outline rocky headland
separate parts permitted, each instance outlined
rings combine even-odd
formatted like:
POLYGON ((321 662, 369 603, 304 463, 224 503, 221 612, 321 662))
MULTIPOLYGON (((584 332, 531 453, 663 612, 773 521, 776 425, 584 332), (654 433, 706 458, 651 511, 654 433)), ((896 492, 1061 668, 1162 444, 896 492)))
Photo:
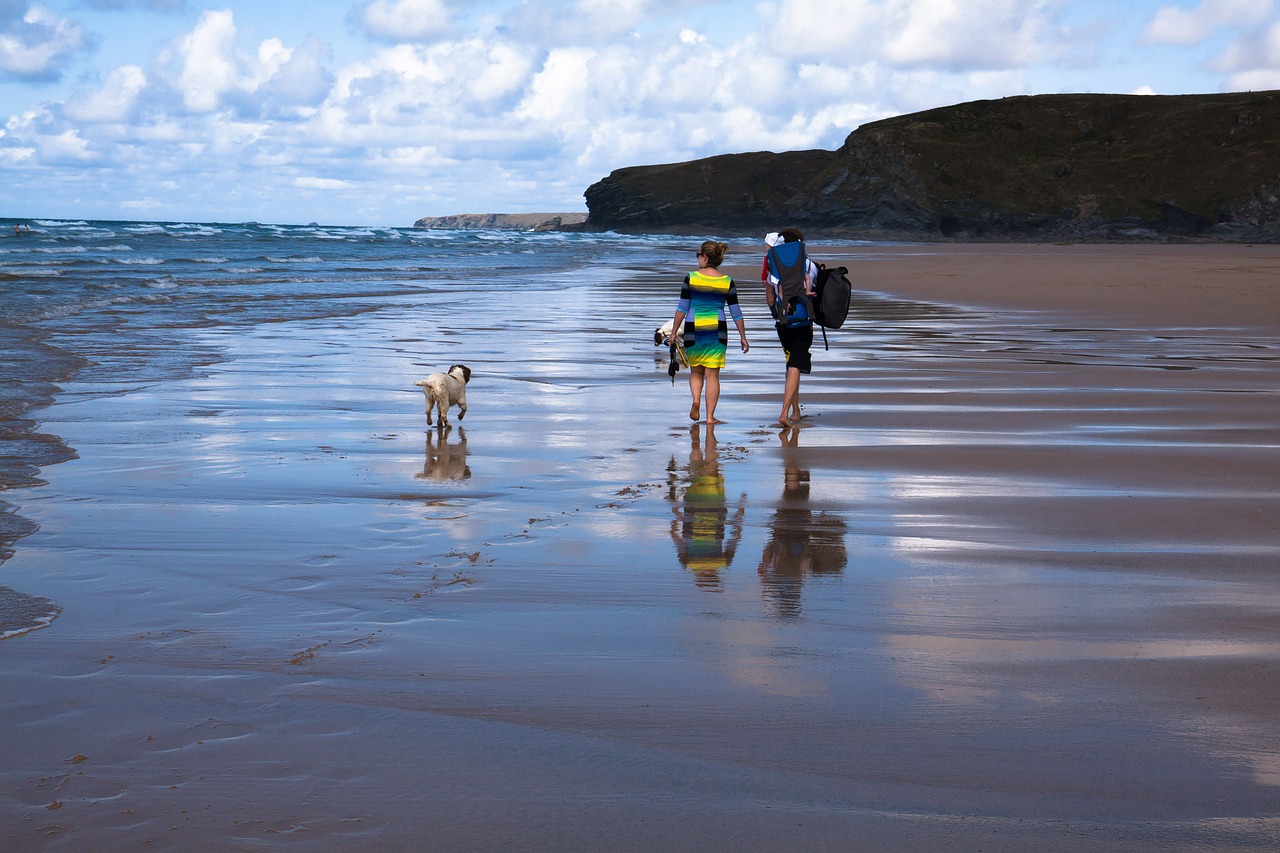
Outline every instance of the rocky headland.
POLYGON ((869 123, 853 131, 838 150, 729 154, 684 163, 620 168, 586 190, 587 229, 637 232, 756 233, 793 224, 818 234, 854 238, 961 239, 1149 240, 1203 238, 1231 241, 1280 242, 1280 91, 1210 95, 1142 96, 1081 94, 1025 96, 960 104, 869 123))
POLYGON ((585 212, 569 213, 538 213, 516 214, 489 213, 483 214, 463 214, 421 218, 413 224, 419 228, 450 230, 489 230, 544 231, 564 230, 583 225, 587 217, 585 212))

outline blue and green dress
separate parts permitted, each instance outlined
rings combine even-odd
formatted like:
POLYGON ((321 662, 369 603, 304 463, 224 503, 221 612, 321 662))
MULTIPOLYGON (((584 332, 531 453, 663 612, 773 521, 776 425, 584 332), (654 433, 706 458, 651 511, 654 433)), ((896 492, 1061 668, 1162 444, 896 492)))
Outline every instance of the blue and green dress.
POLYGON ((708 276, 694 270, 685 277, 677 310, 685 314, 683 342, 689 366, 720 368, 724 366, 728 340, 728 326, 725 308, 736 323, 743 319, 737 296, 735 284, 729 275, 708 276))

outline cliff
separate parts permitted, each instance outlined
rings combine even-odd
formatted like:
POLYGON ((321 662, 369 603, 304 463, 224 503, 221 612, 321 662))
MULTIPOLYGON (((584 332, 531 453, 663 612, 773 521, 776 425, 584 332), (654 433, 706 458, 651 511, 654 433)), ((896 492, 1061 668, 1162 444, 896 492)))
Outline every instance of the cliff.
POLYGON ((870 123, 855 130, 837 151, 730 154, 685 163, 619 169, 586 190, 589 229, 726 233, 761 232, 791 225, 830 235, 927 239, 1152 239, 1199 236, 1228 240, 1280 241, 1280 92, 1183 96, 1063 95, 1026 96, 961 104, 870 123))
POLYGON ((582 225, 586 219, 586 213, 479 214, 464 214, 434 217, 425 217, 415 221, 415 227, 431 229, 464 230, 498 230, 543 231, 560 230, 582 225))

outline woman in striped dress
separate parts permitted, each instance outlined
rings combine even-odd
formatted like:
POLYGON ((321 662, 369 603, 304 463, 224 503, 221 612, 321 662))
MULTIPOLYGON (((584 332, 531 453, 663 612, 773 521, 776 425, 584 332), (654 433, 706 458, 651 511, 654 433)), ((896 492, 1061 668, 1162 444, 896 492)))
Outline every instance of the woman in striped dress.
POLYGON ((728 247, 724 242, 704 241, 697 254, 699 269, 686 275, 672 328, 682 335, 684 351, 690 371, 689 383, 693 400, 689 418, 699 422, 701 415, 701 402, 705 388, 707 424, 716 424, 715 411, 719 395, 719 370, 724 366, 728 340, 726 309, 737 325, 742 352, 747 353, 749 349, 742 312, 739 306, 735 284, 730 276, 722 274, 718 268, 728 247))

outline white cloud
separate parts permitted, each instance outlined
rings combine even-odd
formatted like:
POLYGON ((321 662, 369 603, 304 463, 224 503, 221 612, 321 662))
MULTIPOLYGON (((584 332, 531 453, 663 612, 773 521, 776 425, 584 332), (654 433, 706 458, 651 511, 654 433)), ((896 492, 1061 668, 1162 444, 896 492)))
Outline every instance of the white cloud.
POLYGON ((77 95, 68 101, 64 108, 64 114, 74 121, 87 123, 122 122, 128 119, 147 81, 144 71, 136 65, 124 65, 111 71, 103 85, 95 91, 77 95))
POLYGON ((345 180, 311 177, 299 177, 294 179, 293 184, 300 189, 313 190, 343 190, 351 188, 353 186, 350 182, 345 180))
POLYGON ((300 110, 319 105, 326 97, 333 83, 333 76, 328 67, 332 59, 330 47, 315 37, 310 37, 299 47, 286 49, 278 39, 271 39, 261 45, 258 54, 259 69, 255 74, 255 96, 260 104, 260 111, 270 115, 291 109, 300 110))
POLYGON ((480 65, 479 69, 467 77, 467 90, 478 102, 487 102, 503 98, 519 90, 528 79, 531 72, 532 62, 526 54, 505 43, 498 43, 482 49, 477 59, 480 65))
POLYGON ((1217 29, 1253 25, 1267 19, 1273 4, 1270 0, 1204 0, 1192 9, 1184 9, 1178 6, 1162 6, 1142 31, 1141 39, 1147 43, 1156 44, 1191 45, 1198 44, 1208 39, 1217 29))
POLYGON ((516 117, 553 125, 578 124, 590 120, 590 111, 583 108, 588 104, 590 88, 588 65, 597 53, 592 48, 558 48, 550 52, 543 67, 534 77, 529 86, 529 95, 515 111, 516 117))
POLYGON ((291 60, 294 51, 286 47, 279 38, 270 38, 260 44, 257 51, 258 68, 257 73, 258 79, 254 82, 259 84, 272 76, 291 60))
POLYGON ((10 165, 17 165, 29 160, 33 159, 36 153, 36 149, 32 147, 0 147, 0 162, 4 162, 10 165))
POLYGON ((125 210, 141 212, 151 212, 165 207, 166 205, 158 200, 153 198, 143 198, 123 201, 119 204, 125 210))
POLYGON ((717 6, 716 0, 573 0, 523 0, 508 13, 498 26, 505 36, 548 47, 596 45, 603 41, 615 42, 634 36, 636 30, 669 17, 685 20, 701 6, 717 6))
POLYGON ((377 157, 377 162, 388 166, 397 172, 406 169, 416 170, 428 167, 443 165, 446 160, 440 156, 439 151, 435 146, 410 146, 390 149, 382 151, 377 157))
POLYGON ((776 14, 764 21, 762 40, 767 53, 787 57, 803 57, 812 60, 821 55, 829 56, 846 53, 852 57, 878 52, 880 39, 879 31, 884 19, 884 0, 846 0, 840 4, 839 14, 833 14, 831 0, 783 0, 778 5, 776 14))
POLYGON ((242 49, 233 13, 229 10, 205 12, 193 30, 160 55, 158 65, 165 73, 162 81, 177 94, 186 110, 196 114, 212 114, 229 111, 246 118, 289 119, 308 114, 326 98, 332 85, 333 76, 328 67, 332 59, 331 48, 313 35, 296 47, 289 47, 281 39, 273 37, 262 41, 252 50, 242 49))
POLYGON ((1229 85, 1232 90, 1243 91, 1260 91, 1280 89, 1280 69, 1261 69, 1239 73, 1231 76, 1229 85))
POLYGON ((373 0, 355 7, 353 13, 360 26, 372 37, 396 43, 426 41, 447 32, 450 26, 450 12, 443 0, 373 0))
POLYGON ((1227 48, 1213 63, 1213 67, 1220 72, 1235 74, 1280 70, 1280 22, 1266 28, 1252 32, 1231 43, 1227 48))
POLYGON ((86 46, 86 39, 81 24, 70 19, 58 18, 44 6, 30 5, 24 10, 19 2, 6 2, 0 5, 0 73, 23 79, 55 79, 61 75, 65 63, 86 46))
POLYGON ((235 44, 236 30, 232 12, 227 10, 205 12, 194 30, 181 41, 180 49, 183 59, 179 82, 184 104, 194 112, 213 112, 219 108, 224 94, 245 84, 239 71, 235 44))
POLYGON ((134 8, 148 9, 163 12, 177 12, 183 10, 187 5, 186 0, 84 0, 85 4, 92 8, 116 11, 128 10, 134 8))
POLYGON ((527 52, 513 45, 472 39, 459 42, 444 42, 427 46, 403 45, 382 49, 367 59, 339 69, 330 92, 318 112, 311 132, 336 145, 385 148, 415 147, 429 142, 452 156, 473 157, 489 143, 509 150, 510 141, 522 136, 521 118, 511 112, 523 97, 537 67, 527 52))
POLYGON ((687 11, 698 4, 689 0, 682 2, 670 0, 578 0, 567 14, 594 39, 604 36, 625 33, 651 19, 673 10, 687 11))
POLYGON ((969 73, 964 76, 965 85, 975 99, 982 98, 997 98, 1026 93, 1025 75, 1021 68, 1014 69, 997 71, 978 71, 969 73))
POLYGON ((76 130, 66 130, 61 133, 42 137, 40 144, 40 157, 42 161, 55 163, 68 161, 77 162, 89 160, 93 158, 88 146, 88 141, 82 138, 76 130))
POLYGON ((1043 57, 1048 47, 1046 36, 1050 17, 1048 3, 1011 0, 887 0, 884 5, 886 43, 883 56, 894 64, 937 67, 952 70, 992 70, 1026 65, 1043 57))

